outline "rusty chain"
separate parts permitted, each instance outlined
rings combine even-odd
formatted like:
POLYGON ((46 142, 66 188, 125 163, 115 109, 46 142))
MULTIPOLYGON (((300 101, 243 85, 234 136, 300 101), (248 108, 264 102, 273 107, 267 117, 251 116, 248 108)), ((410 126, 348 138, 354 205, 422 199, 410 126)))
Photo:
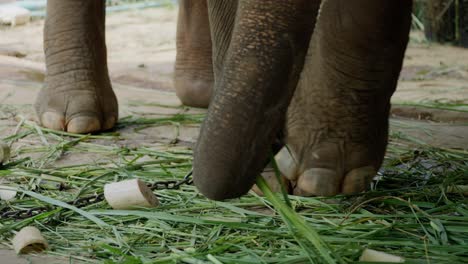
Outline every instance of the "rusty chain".
MULTIPOLYGON (((25 210, 9 210, 6 208, 0 211, 0 219, 4 220, 7 219, 14 219, 18 220, 25 219, 38 215, 45 212, 49 211, 53 206, 38 206, 40 207, 35 207, 25 210)), ((192 173, 192 169, 189 173, 187 173, 183 179, 178 181, 176 180, 156 181, 148 185, 149 188, 154 191, 157 190, 170 190, 179 189, 181 186, 186 184, 189 185, 193 182, 191 177, 192 173)), ((100 202, 104 200, 104 193, 95 193, 95 194, 82 197, 76 199, 67 203, 79 208, 83 207, 100 202)))

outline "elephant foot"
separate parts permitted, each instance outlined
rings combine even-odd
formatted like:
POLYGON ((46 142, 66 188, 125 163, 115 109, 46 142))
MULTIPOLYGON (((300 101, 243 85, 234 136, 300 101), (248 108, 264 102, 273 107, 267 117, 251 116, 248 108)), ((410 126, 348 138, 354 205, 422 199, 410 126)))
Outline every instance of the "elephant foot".
MULTIPOLYGON (((361 156, 366 150, 356 151, 359 147, 351 147, 349 153, 344 153, 343 148, 337 148, 339 144, 337 140, 335 143, 320 143, 315 146, 300 149, 304 154, 303 158, 298 160, 297 152, 293 152, 290 147, 283 147, 279 153, 275 156, 275 160, 281 173, 281 184, 278 181, 277 177, 273 171, 266 171, 261 174, 264 179, 268 184, 273 192, 281 192, 281 185, 284 186, 287 193, 302 196, 332 196, 340 193, 347 194, 357 193, 366 190, 376 173, 375 164, 375 160, 363 158, 355 161, 350 159, 361 156), (349 163, 346 169, 339 169, 341 163, 349 163), (350 157, 347 162, 340 158, 340 157, 350 157), (373 164, 366 166, 362 164, 373 164)), ((264 195, 256 185, 251 190, 260 195, 264 195)))
POLYGON ((176 94, 184 105, 194 107, 207 108, 211 98, 214 80, 212 61, 212 46, 210 28, 208 17, 207 1, 194 1, 184 0, 179 2, 179 9, 177 30, 176 45, 177 52, 175 65, 174 78, 174 85, 176 94))
POLYGON ((287 166, 282 166, 281 172, 293 182, 294 194, 305 196, 316 195, 329 196, 341 193, 347 194, 356 193, 366 190, 382 163, 388 139, 388 121, 390 106, 390 98, 395 90, 408 39, 411 17, 411 0, 402 4, 391 0, 380 2, 369 0, 359 5, 346 1, 323 1, 320 13, 300 80, 288 110, 285 134, 289 152, 284 154, 287 166))
POLYGON ((304 74, 308 77, 302 77, 288 110, 286 126, 286 140, 287 148, 283 148, 276 156, 280 170, 284 176, 292 182, 294 194, 304 196, 318 195, 323 196, 332 196, 340 193, 349 194, 356 193, 366 190, 382 163, 387 143, 388 131, 388 118, 390 106, 390 98, 393 91, 395 82, 381 87, 374 86, 375 83, 364 83, 361 78, 355 79, 352 74, 340 76, 330 69, 319 70, 315 62, 320 65, 320 61, 313 61, 310 65, 306 65, 304 74), (363 89, 354 89, 358 87, 363 89))
POLYGON ((278 166, 283 176, 289 183, 291 187, 290 193, 300 196, 332 196, 340 193, 347 194, 351 194, 365 191, 376 174, 384 153, 376 153, 377 157, 371 158, 363 145, 354 144, 344 139, 340 140, 338 139, 330 140, 324 139, 323 141, 300 147, 298 151, 287 150, 285 147, 277 157, 278 166))
POLYGON ((213 84, 213 80, 209 78, 195 77, 197 73, 186 74, 190 77, 185 77, 181 76, 182 74, 176 71, 174 82, 175 91, 177 96, 182 103, 184 105, 192 107, 207 108, 209 105, 212 94, 213 84))
POLYGON ((107 55, 105 41, 105 1, 72 1, 50 0, 47 4, 47 15, 44 30, 44 46, 46 65, 45 87, 40 91, 35 103, 35 108, 40 124, 47 128, 75 133, 86 133, 95 132, 112 128, 118 119, 118 107, 116 98, 110 83, 107 67, 107 55))
POLYGON ((47 128, 74 133, 91 133, 111 129, 115 124, 118 118, 118 107, 116 98, 114 92, 109 87, 105 93, 91 84, 85 88, 81 87, 82 83, 68 83, 66 89, 55 89, 50 87, 46 87, 42 89, 37 98, 35 104, 36 114, 41 125, 47 128))
POLYGON ((388 82, 389 84, 378 87, 375 83, 362 81, 362 77, 354 79, 353 73, 340 74, 324 67, 319 59, 306 66, 288 110, 285 135, 285 141, 288 147, 283 149, 277 156, 279 160, 280 170, 292 183, 294 194, 304 196, 318 195, 323 196, 330 196, 342 193, 347 194, 356 193, 366 190, 381 165, 387 144, 388 130, 388 118, 390 106, 390 97, 395 87, 395 81, 388 82))

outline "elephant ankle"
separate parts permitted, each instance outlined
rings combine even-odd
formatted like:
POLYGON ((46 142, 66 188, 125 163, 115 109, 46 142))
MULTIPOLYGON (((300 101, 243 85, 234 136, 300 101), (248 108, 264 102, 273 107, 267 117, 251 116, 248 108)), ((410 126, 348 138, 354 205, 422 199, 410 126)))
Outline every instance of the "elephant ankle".
POLYGON ((184 105, 193 107, 206 108, 208 107, 211 99, 213 87, 213 80, 203 80, 192 78, 183 78, 176 76, 174 83, 176 94, 177 96, 184 105))

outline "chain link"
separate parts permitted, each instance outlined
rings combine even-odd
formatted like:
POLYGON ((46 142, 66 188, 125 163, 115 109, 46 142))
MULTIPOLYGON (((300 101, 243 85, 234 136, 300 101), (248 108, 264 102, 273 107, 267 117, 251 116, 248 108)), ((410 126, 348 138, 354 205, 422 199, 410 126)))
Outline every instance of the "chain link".
MULTIPOLYGON (((25 219, 35 216, 48 211, 53 207, 51 206, 41 206, 39 207, 35 207, 25 210, 13 210, 9 211, 7 207, 6 209, 0 210, 0 219, 4 220, 7 219, 14 219, 18 220, 25 219)), ((147 186, 152 190, 162 190, 166 189, 170 190, 179 189, 183 185, 191 185, 193 182, 191 177, 192 175, 192 169, 184 178, 184 179, 179 181, 175 180, 161 181, 156 181, 147 186)), ((78 198, 68 203, 73 205, 79 208, 83 207, 100 202, 104 200, 104 193, 97 193, 95 194, 78 198)))

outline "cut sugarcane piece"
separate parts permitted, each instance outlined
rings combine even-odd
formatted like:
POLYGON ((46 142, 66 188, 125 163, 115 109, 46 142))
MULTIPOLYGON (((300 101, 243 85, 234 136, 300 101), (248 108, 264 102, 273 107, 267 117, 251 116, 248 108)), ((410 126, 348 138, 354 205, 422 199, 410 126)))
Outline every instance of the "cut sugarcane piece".
POLYGON ((285 146, 275 155, 275 160, 279 170, 282 174, 283 175, 290 180, 297 180, 298 175, 297 174, 297 164, 292 155, 286 146, 285 146))
MULTIPOLYGON (((266 171, 261 174, 261 175, 265 180, 269 186, 272 191, 273 192, 277 193, 281 193, 281 184, 279 183, 274 171, 266 171)), ((289 182, 285 177, 281 176, 280 177, 280 178, 284 187, 285 187, 285 190, 288 194, 290 191, 290 186, 289 182)), ((257 185, 256 184, 250 189, 255 193, 260 196, 264 196, 263 192, 259 189, 257 185)))
POLYGON ((6 201, 14 199, 17 193, 17 192, 16 188, 8 186, 0 185, 0 199, 6 201))
POLYGON ((2 164, 6 162, 10 157, 10 148, 7 144, 0 142, 0 164, 2 164))
POLYGON ((21 229, 15 236, 12 241, 14 249, 17 254, 26 254, 32 252, 39 252, 44 250, 48 248, 48 243, 37 228, 32 226, 28 226, 21 229))
POLYGON ((458 193, 462 194, 466 196, 468 195, 468 185, 457 185, 453 186, 449 186, 447 189, 447 192, 450 193, 458 193))
POLYGON ((381 262, 400 263, 404 263, 405 259, 402 257, 386 253, 370 249, 365 249, 362 253, 361 257, 360 257, 359 261, 366 262, 381 262))
POLYGON ((156 207, 159 203, 157 198, 151 190, 144 182, 137 179, 131 179, 133 180, 128 180, 106 184, 104 187, 104 195, 106 200, 113 209, 130 209, 138 207, 149 207, 147 208, 156 207))

